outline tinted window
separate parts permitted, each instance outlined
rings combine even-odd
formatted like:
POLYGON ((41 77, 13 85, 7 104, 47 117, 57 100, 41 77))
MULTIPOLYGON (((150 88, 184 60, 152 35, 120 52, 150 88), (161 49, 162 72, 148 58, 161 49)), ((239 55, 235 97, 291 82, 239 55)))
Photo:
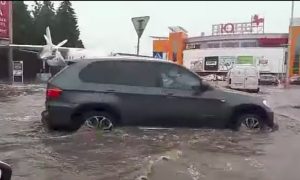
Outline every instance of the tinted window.
POLYGON ((237 42, 224 42, 226 43, 222 43, 222 47, 239 47, 239 43, 237 42))
POLYGON ((242 42, 241 45, 243 47, 257 47, 257 45, 255 41, 253 42, 242 42))
POLYGON ((207 46, 209 48, 219 48, 220 47, 220 43, 208 43, 207 46))
POLYGON ((79 76, 82 81, 86 82, 104 84, 115 84, 133 86, 158 87, 159 83, 155 70, 158 69, 154 67, 156 63, 151 63, 140 61, 142 62, 124 61, 97 61, 99 62, 94 62, 90 64, 80 72, 79 76))
POLYGON ((192 90, 193 85, 194 86, 198 86, 200 85, 200 81, 198 77, 192 73, 185 69, 174 65, 163 64, 160 68, 160 74, 162 86, 164 88, 177 89, 188 90, 192 90))

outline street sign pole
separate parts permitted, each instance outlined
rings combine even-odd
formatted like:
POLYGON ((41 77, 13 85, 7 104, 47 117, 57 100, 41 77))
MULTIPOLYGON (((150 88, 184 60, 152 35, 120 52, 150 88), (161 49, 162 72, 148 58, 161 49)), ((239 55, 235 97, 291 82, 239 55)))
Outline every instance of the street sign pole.
POLYGON ((137 55, 139 55, 140 43, 140 39, 150 18, 149 16, 144 16, 142 17, 136 17, 132 18, 132 20, 133 24, 138 36, 137 49, 137 55))
POLYGON ((139 55, 139 51, 140 41, 140 37, 138 37, 137 50, 137 55, 139 55))

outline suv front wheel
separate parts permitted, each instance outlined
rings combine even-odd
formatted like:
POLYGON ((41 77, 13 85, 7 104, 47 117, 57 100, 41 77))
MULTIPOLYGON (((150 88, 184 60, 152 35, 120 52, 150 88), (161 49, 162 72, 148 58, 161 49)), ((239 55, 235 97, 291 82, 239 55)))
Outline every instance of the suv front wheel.
POLYGON ((260 116, 255 114, 250 113, 248 114, 243 114, 237 117, 236 131, 237 130, 245 129, 250 130, 260 130, 265 129, 265 124, 260 116))

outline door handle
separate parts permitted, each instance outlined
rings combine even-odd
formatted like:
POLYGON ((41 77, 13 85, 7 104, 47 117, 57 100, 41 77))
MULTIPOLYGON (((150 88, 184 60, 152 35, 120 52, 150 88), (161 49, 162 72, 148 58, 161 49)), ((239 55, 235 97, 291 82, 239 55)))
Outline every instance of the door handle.
POLYGON ((109 89, 104 92, 116 92, 116 90, 110 89, 109 89))
POLYGON ((174 98, 175 97, 173 93, 167 93, 166 96, 168 98, 174 98))

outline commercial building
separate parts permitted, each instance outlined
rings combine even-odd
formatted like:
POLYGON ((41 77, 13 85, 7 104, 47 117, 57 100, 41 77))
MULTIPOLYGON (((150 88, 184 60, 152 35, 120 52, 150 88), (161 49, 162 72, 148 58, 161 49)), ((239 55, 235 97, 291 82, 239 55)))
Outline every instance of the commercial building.
POLYGON ((300 39, 300 24, 295 18, 293 25, 290 29, 290 33, 264 33, 264 19, 254 14, 249 22, 235 23, 225 23, 212 25, 212 35, 206 36, 201 32, 201 36, 193 37, 188 37, 187 31, 180 27, 171 27, 170 30, 169 37, 164 37, 164 39, 159 39, 157 36, 153 42, 153 56, 161 57, 156 55, 166 54, 165 59, 173 61, 183 65, 192 70, 200 74, 214 73, 219 74, 226 74, 229 69, 235 64, 251 64, 257 66, 261 73, 281 75, 286 72, 286 67, 289 35, 291 40, 291 51, 289 61, 289 67, 290 71, 289 76, 300 75, 299 68, 300 46, 296 43, 298 36, 300 39), (179 37, 176 39, 171 37, 179 37))

